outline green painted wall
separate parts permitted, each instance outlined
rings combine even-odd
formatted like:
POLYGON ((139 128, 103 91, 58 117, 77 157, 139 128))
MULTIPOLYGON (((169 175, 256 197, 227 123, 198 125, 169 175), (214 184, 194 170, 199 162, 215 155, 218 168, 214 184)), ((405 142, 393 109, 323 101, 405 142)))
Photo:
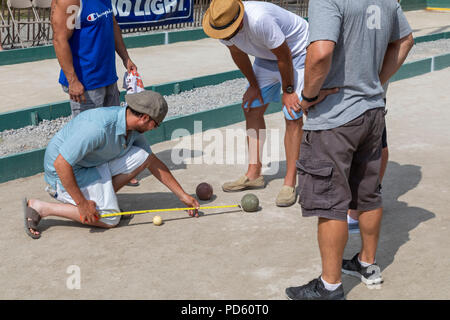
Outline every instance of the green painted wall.
POLYGON ((427 6, 427 1, 425 0, 402 0, 401 3, 402 8, 404 11, 417 10, 425 9, 427 6))
MULTIPOLYGON (((446 8, 450 9, 450 0, 428 0, 427 3, 427 7, 436 8, 446 8)), ((450 21, 450 18, 449 19, 450 21)))
POLYGON ((419 10, 426 9, 427 7, 434 8, 449 8, 450 10, 450 0, 402 0, 401 3, 402 8, 404 11, 419 10))
POLYGON ((436 56, 434 59, 434 69, 437 70, 441 70, 450 66, 450 54, 444 54, 446 55, 436 56))
MULTIPOLYGON (((0 113, 0 132, 5 130, 21 128, 30 125, 34 125, 43 120, 53 120, 61 117, 65 117, 71 114, 70 104, 68 100, 60 102, 47 104, 10 112, 0 113)), ((216 85, 223 82, 243 77, 243 74, 238 70, 211 75, 204 76, 178 81, 145 87, 146 90, 152 90, 164 95, 178 94, 178 93, 196 88, 212 85, 216 85)), ((121 101, 124 101, 125 91, 121 91, 121 101)))
MULTIPOLYGON (((202 29, 192 29, 194 30, 177 31, 147 34, 135 36, 124 37, 124 41, 127 48, 138 48, 161 45, 185 41, 190 41, 202 39, 207 37, 202 29)), ((4 50, 0 52, 0 65, 8 65, 56 58, 53 46, 48 44, 47 46, 43 46, 21 49, 4 50)))

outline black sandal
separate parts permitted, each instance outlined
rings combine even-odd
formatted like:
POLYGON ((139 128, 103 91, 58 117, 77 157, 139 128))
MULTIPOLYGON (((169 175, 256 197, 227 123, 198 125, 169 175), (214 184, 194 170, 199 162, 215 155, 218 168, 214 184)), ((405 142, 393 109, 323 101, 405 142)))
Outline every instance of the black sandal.
POLYGON ((126 184, 127 186, 136 187, 140 185, 140 183, 136 178, 136 182, 131 182, 131 181, 126 184))
POLYGON ((23 202, 24 224, 25 230, 28 236, 29 236, 34 239, 39 239, 41 236, 41 234, 34 234, 30 229, 37 231, 37 227, 41 219, 41 217, 37 211, 32 208, 28 206, 28 200, 24 197, 23 202))

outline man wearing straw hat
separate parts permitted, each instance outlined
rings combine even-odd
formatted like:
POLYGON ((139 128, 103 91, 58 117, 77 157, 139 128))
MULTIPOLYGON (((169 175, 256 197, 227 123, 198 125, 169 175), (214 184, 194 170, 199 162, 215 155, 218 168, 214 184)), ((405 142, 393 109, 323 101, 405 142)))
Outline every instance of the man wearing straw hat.
POLYGON ((284 140, 287 168, 283 186, 276 199, 276 204, 281 207, 291 206, 296 200, 295 186, 296 182, 296 161, 299 155, 302 132, 302 112, 299 106, 303 86, 304 66, 308 33, 308 23, 300 17, 271 3, 256 1, 226 0, 213 0, 203 18, 203 29, 208 36, 219 40, 229 48, 232 59, 248 80, 249 85, 243 97, 242 106, 246 120, 249 151, 249 163, 247 173, 235 181, 224 183, 223 191, 230 192, 265 187, 265 182, 261 172, 262 166, 260 157, 265 138, 264 133, 265 125, 264 114, 270 102, 279 102, 281 89, 283 91, 282 102, 286 128, 284 140), (252 66, 249 55, 256 57, 252 66))
MULTIPOLYGON (((116 227, 122 216, 105 217, 101 218, 101 214, 120 212, 116 192, 146 168, 160 181, 165 185, 189 208, 199 207, 198 201, 186 193, 168 169, 152 152, 143 133, 158 127, 166 116, 168 108, 165 99, 158 93, 151 91, 144 91, 139 93, 125 96, 128 107, 104 107, 85 111, 73 119, 54 136, 47 147, 44 161, 45 179, 48 184, 47 190, 51 196, 63 203, 50 203, 35 199, 24 200, 23 204, 25 228, 26 234, 35 239, 41 237, 37 227, 41 219, 50 216, 58 216, 93 226, 105 228, 116 227)), ((198 216, 197 210, 190 210, 188 214, 198 216)))

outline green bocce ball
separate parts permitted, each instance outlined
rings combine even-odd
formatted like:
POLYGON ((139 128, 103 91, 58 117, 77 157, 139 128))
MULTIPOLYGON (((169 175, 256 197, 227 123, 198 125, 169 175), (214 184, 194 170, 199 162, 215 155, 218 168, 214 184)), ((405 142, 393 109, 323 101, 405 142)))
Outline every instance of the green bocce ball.
POLYGON ((245 194, 241 200, 241 206, 244 211, 249 212, 254 212, 258 210, 259 206, 259 200, 257 196, 253 194, 245 194))

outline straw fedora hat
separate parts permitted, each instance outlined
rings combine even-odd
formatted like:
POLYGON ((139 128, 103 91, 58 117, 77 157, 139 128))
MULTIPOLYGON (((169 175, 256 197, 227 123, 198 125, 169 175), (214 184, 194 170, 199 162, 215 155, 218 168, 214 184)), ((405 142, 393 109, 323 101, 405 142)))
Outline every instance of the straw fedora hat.
POLYGON ((232 35, 238 28, 244 16, 244 6, 242 0, 213 0, 204 15, 202 23, 203 29, 206 34, 212 38, 219 39, 224 39, 232 35))

